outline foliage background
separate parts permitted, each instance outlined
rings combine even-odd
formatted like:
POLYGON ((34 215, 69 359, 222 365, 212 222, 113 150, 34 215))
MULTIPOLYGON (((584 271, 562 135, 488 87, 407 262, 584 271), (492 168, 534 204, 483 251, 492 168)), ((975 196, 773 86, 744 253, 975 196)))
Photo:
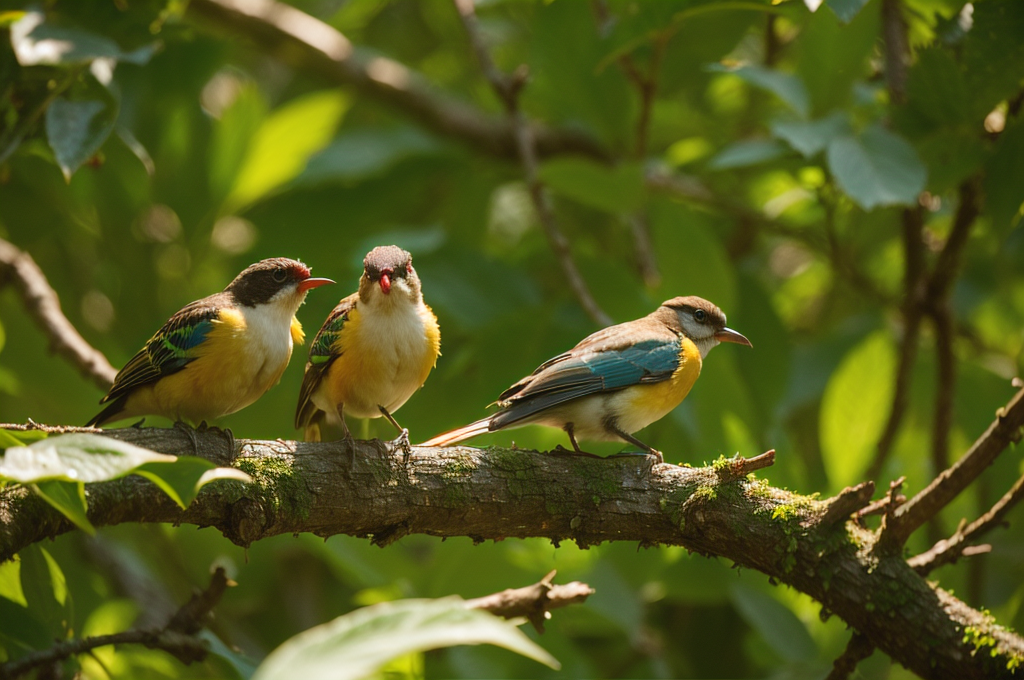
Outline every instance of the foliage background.
MULTIPOLYGON (((831 0, 812 13, 803 2, 614 2, 604 3, 508 1, 479 3, 482 27, 499 67, 531 66, 521 105, 533 118, 585 131, 620 160, 614 167, 578 157, 548 158, 540 168, 578 265, 598 303, 618 322, 642 316, 668 297, 695 293, 718 303, 755 348, 716 348, 688 401, 640 435, 673 462, 697 464, 724 455, 779 450, 770 481, 803 492, 832 493, 863 478, 890 410, 899 337, 904 260, 899 231, 905 205, 925 205, 925 240, 934 255, 950 231, 962 181, 979 182, 984 198, 951 299, 958 330, 951 452, 956 457, 988 424, 1024 368, 1024 231, 1018 225, 1024 190, 1024 122, 1017 116, 1024 65, 1024 5, 1012 1, 904 0, 913 57, 904 104, 893 103, 884 79, 880 0, 831 0), (615 57, 627 48, 643 73, 658 63, 647 145, 637 148, 642 99, 615 57), (648 223, 660 277, 641 277, 629 220, 648 223), (712 199, 689 201, 644 179, 652 175, 699 180, 712 199)), ((535 216, 519 165, 433 135, 401 112, 282 63, 231 32, 198 30, 180 2, 46 2, 46 24, 108 37, 121 48, 113 78, 105 87, 73 55, 56 64, 22 65, 7 40, 26 5, 0 1, 0 141, 0 235, 32 254, 60 295, 65 313, 89 341, 120 367, 168 316, 186 303, 220 289, 244 266, 265 256, 297 256, 340 285, 313 292, 299 315, 310 337, 339 298, 354 290, 363 254, 375 244, 396 243, 413 252, 427 300, 441 320, 443 357, 425 387, 398 414, 416 441, 476 418, 502 389, 595 329, 569 289, 535 216), (81 144, 48 113, 30 125, 25 116, 63 86, 68 121, 82 101, 102 104, 81 144)), ((110 556, 182 601, 215 562, 229 565, 239 584, 217 609, 216 635, 255 661, 296 632, 365 604, 404 597, 475 596, 536 581, 551 568, 597 588, 587 605, 560 610, 540 642, 564 664, 558 677, 822 677, 850 636, 840 620, 823 620, 811 599, 681 549, 612 544, 583 549, 533 540, 486 544, 412 536, 382 550, 354 538, 280 537, 243 551, 212 532, 162 526, 124 526, 101 530, 99 543, 68 535, 0 569, 0 638, 9 655, 32 630, 39 640, 126 629, 141 611, 110 576, 110 556), (67 583, 50 596, 58 569, 67 583)), ((449 92, 499 116, 502 108, 482 77, 452 4, 401 0, 302 0, 293 4, 339 29, 364 52, 398 59, 449 92)), ((0 418, 78 424, 92 416, 101 392, 52 355, 10 291, 0 296, 0 418)), ((1018 630, 1024 627, 1024 537, 1019 523, 992 535, 993 553, 936 572, 944 586, 1018 630)), ((936 361, 932 328, 926 322, 912 376, 911 406, 879 481, 906 475, 910 493, 934 476, 931 442, 936 361)), ((388 672, 401 677, 547 677, 557 673, 500 649, 466 646, 403 659, 388 672)), ((304 355, 299 349, 281 383, 255 405, 220 422, 243 437, 289 437, 304 355)), ((920 550, 988 507, 1023 470, 1019 454, 1007 455, 910 547, 920 550)), ((247 671, 238 655, 187 668, 159 652, 132 649, 100 656, 114 677, 201 677, 247 671)), ((547 449, 564 442, 561 433, 529 429, 479 439, 547 449)), ((864 678, 905 677, 878 652, 859 667, 864 678)), ((374 420, 365 433, 391 438, 388 424, 374 420)), ((96 660, 83 660, 86 677, 105 677, 96 660)))

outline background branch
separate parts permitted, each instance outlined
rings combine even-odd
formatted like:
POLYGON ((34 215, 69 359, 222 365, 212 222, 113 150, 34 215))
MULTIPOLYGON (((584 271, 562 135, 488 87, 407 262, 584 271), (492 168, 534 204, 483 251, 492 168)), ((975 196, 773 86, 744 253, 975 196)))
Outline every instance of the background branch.
POLYGON ((0 239, 0 287, 10 284, 16 289, 28 314, 48 338, 51 349, 72 364, 104 391, 110 387, 117 372, 102 353, 89 345, 63 314, 57 294, 49 284, 45 276, 30 256, 5 240, 0 239))
MULTIPOLYGON (((997 626, 989 618, 921 578, 898 554, 872 550, 876 536, 850 522, 824 522, 832 501, 804 497, 731 472, 764 463, 770 456, 699 468, 655 464, 647 457, 601 459, 509 449, 415 448, 407 468, 378 441, 310 443, 240 440, 236 452, 226 450, 225 439, 216 432, 199 432, 197 438, 200 453, 221 465, 235 465, 258 480, 249 486, 227 481, 207 485, 185 512, 149 482, 136 476, 87 486, 90 519, 96 527, 125 522, 165 522, 214 526, 240 546, 274 535, 310 532, 326 537, 340 533, 369 538, 384 546, 410 533, 471 537, 480 540, 535 536, 558 541, 571 539, 584 546, 610 540, 683 546, 700 554, 723 556, 809 594, 865 636, 874 645, 924 677, 1009 678, 1008 660, 1024 654, 1024 639, 997 626), (984 630, 995 642, 978 655, 963 634, 965 625, 984 630)), ((0 558, 6 559, 26 545, 73 529, 69 522, 26 488, 0 490, 0 558)), ((177 429, 128 428, 105 433, 164 453, 193 453, 191 440, 177 429)), ((1006 410, 1014 418, 1023 413, 1019 399, 1006 410)), ((999 420, 998 433, 1010 425, 1009 415, 999 420)))
POLYGON ((483 597, 466 601, 466 607, 485 610, 506 619, 521 617, 527 617, 539 633, 544 633, 544 621, 550 618, 550 610, 584 602, 591 595, 596 591, 588 585, 577 581, 562 585, 553 585, 553 580, 557 572, 553 570, 537 583, 523 588, 509 589, 483 597))

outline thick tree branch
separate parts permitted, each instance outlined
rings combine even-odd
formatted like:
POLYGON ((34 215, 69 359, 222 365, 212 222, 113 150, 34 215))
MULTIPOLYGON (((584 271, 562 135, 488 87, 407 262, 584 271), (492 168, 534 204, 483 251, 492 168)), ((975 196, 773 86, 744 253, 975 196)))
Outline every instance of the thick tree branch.
POLYGON ((0 680, 11 680, 22 676, 34 669, 44 667, 72 656, 90 652, 104 646, 124 644, 141 644, 152 649, 161 649, 171 654, 184 664, 203 660, 208 652, 208 643, 193 636, 205 627, 208 617, 228 587, 234 584, 226 576, 223 568, 218 567, 212 576, 210 584, 204 591, 196 592, 190 600, 177 611, 167 624, 159 628, 135 629, 118 633, 60 642, 47 649, 34 652, 0 665, 0 680))
POLYGON ((534 129, 518 105, 519 94, 528 76, 527 66, 521 65, 512 75, 507 75, 497 68, 488 50, 479 27, 473 0, 453 0, 482 71, 496 94, 503 103, 513 127, 520 161, 523 167, 526 182, 537 213, 550 245, 563 271, 565 277, 583 309, 594 322, 603 326, 612 325, 612 320, 596 302, 573 260, 569 242, 557 224, 552 206, 538 175, 538 145, 534 129))
POLYGON ((576 581, 562 585, 553 585, 552 582, 557 572, 552 570, 538 583, 518 589, 509 589, 487 596, 466 601, 466 607, 485 610, 506 619, 522 617, 526 617, 540 634, 544 632, 544 622, 551 617, 550 610, 584 602, 591 595, 595 592, 589 585, 576 581))
MULTIPOLYGON (((283 60, 304 70, 318 74, 329 82, 354 88, 362 95, 387 104, 436 134, 465 143, 478 151, 506 158, 516 158, 518 154, 515 128, 508 119, 487 115, 470 104, 447 95, 429 84, 426 78, 398 62, 381 56, 364 57, 345 36, 329 25, 289 5, 271 0, 192 0, 188 5, 188 16, 197 18, 223 31, 249 40, 263 52, 276 54, 283 60)), ((530 128, 540 157, 561 154, 579 154, 602 160, 609 158, 607 152, 592 138, 578 131, 534 125, 530 128)))
POLYGON ((0 287, 10 284, 14 286, 22 300, 25 310, 49 340, 51 349, 74 365, 83 374, 104 390, 110 387, 117 372, 102 353, 88 344, 62 313, 57 295, 31 256, 8 242, 0 239, 0 287))
MULTIPOLYGON (((601 459, 509 449, 414 448, 407 467, 380 442, 303 443, 238 439, 236 452, 228 452, 224 437, 214 432, 198 432, 199 453, 221 465, 235 465, 255 478, 253 485, 227 481, 208 485, 184 512, 149 482, 136 476, 87 486, 90 521, 98 527, 125 522, 164 522, 214 526, 241 546, 272 535, 310 532, 326 537, 340 533, 370 538, 382 546, 413 532, 437 536, 468 536, 476 540, 534 537, 577 541, 582 547, 610 540, 683 546, 703 554, 720 556, 769 575, 813 597, 892 657, 924 677, 993 678, 1012 677, 1006 666, 1013 658, 1024 658, 1024 639, 995 625, 992 620, 921 578, 899 555, 873 549, 876 536, 851 522, 824 522, 832 501, 800 496, 734 472, 748 469, 750 461, 731 460, 703 468, 653 464, 650 457, 601 459), (981 654, 972 640, 989 640, 964 634, 968 628, 993 636, 981 654)), ((73 526, 42 500, 20 487, 0 490, 0 560, 31 543, 73 530, 73 526)), ((192 442, 179 430, 125 428, 105 433, 164 453, 193 453, 192 442)))

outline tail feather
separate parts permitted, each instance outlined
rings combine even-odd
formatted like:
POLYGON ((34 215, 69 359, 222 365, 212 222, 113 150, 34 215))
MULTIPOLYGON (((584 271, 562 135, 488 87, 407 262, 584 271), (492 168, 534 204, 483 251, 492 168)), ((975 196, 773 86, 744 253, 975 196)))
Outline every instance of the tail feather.
POLYGON ((441 434, 418 445, 423 446, 442 447, 462 441, 490 431, 490 424, 492 416, 485 418, 460 428, 455 429, 441 434))
POLYGON ((128 394, 126 394, 115 400, 89 421, 85 427, 99 427, 108 422, 121 419, 128 416, 121 416, 119 415, 124 409, 128 394))

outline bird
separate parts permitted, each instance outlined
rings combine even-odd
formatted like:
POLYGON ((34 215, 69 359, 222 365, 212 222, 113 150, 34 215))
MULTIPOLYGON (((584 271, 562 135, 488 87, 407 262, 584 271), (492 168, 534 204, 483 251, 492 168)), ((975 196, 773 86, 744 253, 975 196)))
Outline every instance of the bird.
POLYGON ((394 245, 376 247, 366 255, 357 292, 342 299, 329 315, 311 345, 295 416, 295 427, 303 430, 305 441, 319 441, 324 423, 343 427, 345 439, 351 441, 353 437, 345 421, 345 414, 361 418, 385 417, 400 433, 392 444, 400 444, 408 461, 409 450, 408 431, 400 426, 393 414, 424 384, 440 353, 440 329, 435 315, 423 300, 421 280, 413 267, 410 253, 394 245))
POLYGON ((265 259, 246 268, 221 292, 191 303, 173 315, 117 374, 113 385, 100 403, 109 405, 86 424, 97 427, 112 421, 143 415, 160 415, 186 425, 200 423, 231 414, 253 403, 280 379, 290 359, 294 344, 302 344, 305 335, 295 315, 311 289, 334 282, 328 278, 313 278, 308 267, 301 262, 286 258, 265 259))
POLYGON ((681 403, 696 382, 708 352, 723 341, 753 347, 748 338, 726 326, 726 316, 715 304, 696 296, 674 297, 643 318, 605 328, 581 340, 574 348, 541 364, 534 372, 503 391, 496 403, 499 409, 492 415, 424 442, 421 446, 446 446, 488 432, 536 424, 564 429, 576 454, 589 455, 580 448, 578 439, 597 441, 624 441, 663 461, 663 454, 632 435, 663 417, 681 403))

